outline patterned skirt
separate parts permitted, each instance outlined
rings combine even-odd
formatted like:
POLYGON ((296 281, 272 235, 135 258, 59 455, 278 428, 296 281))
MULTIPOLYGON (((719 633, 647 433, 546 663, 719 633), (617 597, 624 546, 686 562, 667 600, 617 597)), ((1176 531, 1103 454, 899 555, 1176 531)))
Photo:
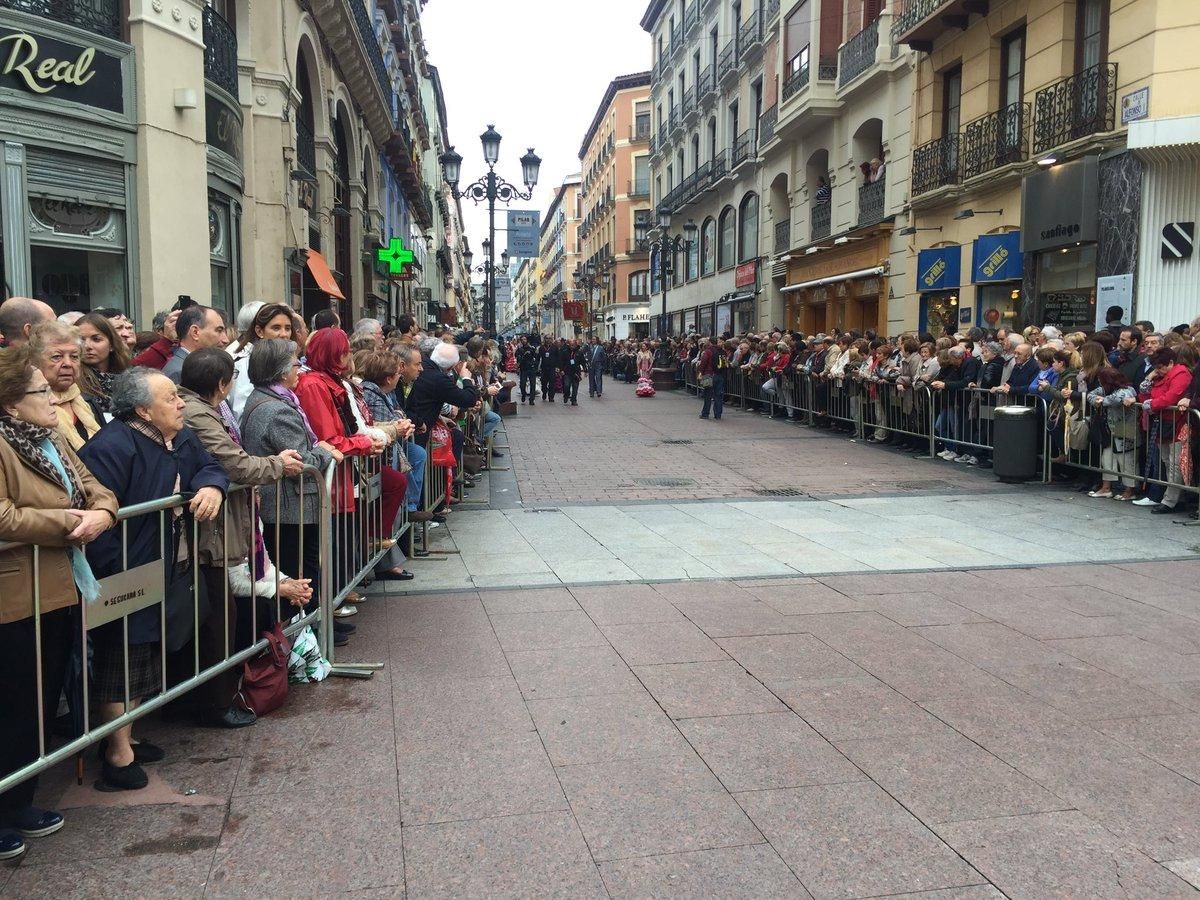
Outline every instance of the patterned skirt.
MULTIPOLYGON (((125 701, 125 668, 124 655, 119 644, 101 642, 95 645, 91 698, 98 702, 120 703, 125 701)), ((134 700, 144 699, 159 693, 162 687, 161 652, 159 643, 130 645, 129 650, 129 699, 134 700)))

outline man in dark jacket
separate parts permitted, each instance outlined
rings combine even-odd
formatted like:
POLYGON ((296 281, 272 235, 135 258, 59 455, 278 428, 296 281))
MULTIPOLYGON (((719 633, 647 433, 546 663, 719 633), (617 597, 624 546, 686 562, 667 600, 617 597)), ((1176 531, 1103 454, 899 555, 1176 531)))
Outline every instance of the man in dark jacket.
POLYGON ((432 351, 428 359, 423 360, 423 370, 413 385, 407 399, 406 408, 410 419, 416 423, 420 441, 427 449, 431 432, 445 404, 461 409, 469 409, 479 402, 480 397, 472 382, 465 360, 460 360, 458 346, 440 343, 432 351), (454 375, 465 380, 461 388, 456 382, 454 375))
POLYGON ((1003 393, 1019 397, 1029 393, 1029 388, 1039 370, 1039 365, 1032 355, 1034 349, 1030 344, 1018 344, 1014 352, 1013 365, 1007 380, 999 389, 1003 393))
POLYGON ((1138 328, 1124 327, 1118 337, 1117 343, 1112 362, 1135 387, 1139 385, 1148 372, 1147 358, 1144 352, 1142 332, 1138 328))
POLYGON ((521 403, 528 399, 529 405, 534 405, 538 364, 538 351, 535 347, 531 346, 528 338, 523 336, 516 352, 520 378, 521 403))
POLYGON ((572 406, 577 406, 578 388, 584 374, 587 370, 586 362, 582 348, 575 346, 574 341, 563 345, 561 349, 561 363, 563 374, 563 397, 564 405, 569 399, 572 406))
POLYGON ((538 364, 540 375, 542 396, 544 401, 553 402, 556 392, 555 385, 556 373, 559 368, 559 352, 556 344, 548 340, 542 343, 538 351, 538 364))
POLYGON ((607 354, 604 347, 601 343, 599 336, 593 335, 591 342, 586 351, 586 367, 589 377, 589 397, 602 397, 603 387, 603 376, 607 363, 607 354))

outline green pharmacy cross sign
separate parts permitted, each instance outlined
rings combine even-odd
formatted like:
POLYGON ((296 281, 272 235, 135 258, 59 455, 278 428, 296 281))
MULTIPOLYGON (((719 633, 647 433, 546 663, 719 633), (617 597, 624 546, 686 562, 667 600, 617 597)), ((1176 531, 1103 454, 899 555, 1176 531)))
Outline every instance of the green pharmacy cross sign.
POLYGON ((412 251, 405 249, 402 239, 394 236, 387 247, 382 248, 377 251, 379 261, 387 264, 391 275, 399 275, 403 273, 404 266, 413 262, 414 258, 412 251))

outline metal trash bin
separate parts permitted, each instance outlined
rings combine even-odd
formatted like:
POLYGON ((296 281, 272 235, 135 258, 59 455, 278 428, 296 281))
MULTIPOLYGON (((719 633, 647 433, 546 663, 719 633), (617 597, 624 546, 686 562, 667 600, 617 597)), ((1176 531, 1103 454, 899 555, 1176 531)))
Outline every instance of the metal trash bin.
POLYGON ((992 436, 993 440, 993 473, 1001 482, 1018 483, 1033 480, 1038 476, 1038 410, 1033 407, 1011 405, 998 407, 994 411, 992 436))

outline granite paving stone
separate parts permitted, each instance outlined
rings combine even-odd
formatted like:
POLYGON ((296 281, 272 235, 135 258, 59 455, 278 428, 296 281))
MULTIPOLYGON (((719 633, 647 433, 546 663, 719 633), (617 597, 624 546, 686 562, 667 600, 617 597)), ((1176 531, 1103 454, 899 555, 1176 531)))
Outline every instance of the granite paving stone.
POLYGON ((583 610, 577 608, 559 611, 506 614, 491 614, 494 629, 501 646, 505 651, 532 650, 582 646, 603 646, 608 643, 583 610))
POLYGON ((792 681, 807 678, 851 678, 865 675, 865 671, 811 634, 786 634, 720 638, 715 642, 749 672, 769 686, 780 681, 792 681))
POLYGON ((680 621, 685 618, 669 601, 647 584, 632 584, 615 586, 572 586, 570 590, 579 604, 598 626, 622 625, 680 621))
POLYGON ((686 750, 686 743, 667 715, 645 690, 632 693, 529 701, 528 706, 552 763, 558 766, 665 755, 686 750))
POLYGON ((223 896, 220 884, 210 879, 214 850, 206 849, 191 853, 166 853, 142 856, 133 865, 128 857, 78 857, 49 865, 16 867, 8 871, 0 871, 0 882, 5 900, 40 900, 49 896, 93 898, 169 896, 175 898, 200 898, 206 896, 223 896))
POLYGON ((741 793, 734 795, 747 814, 815 898, 874 896, 982 884, 987 881, 930 830, 874 783, 860 782, 741 793))
POLYGON ((775 683, 772 691, 822 736, 831 741, 928 733, 942 729, 943 724, 931 714, 887 685, 871 677, 846 679, 814 680, 775 683))
POLYGON ((803 900, 810 896, 772 847, 764 843, 740 847, 719 848, 603 862, 599 868, 609 895, 614 898, 676 898, 753 897, 767 900, 789 898, 803 900))
POLYGON ((611 647, 575 647, 533 651, 515 651, 508 654, 513 673, 525 699, 530 700, 637 692, 639 684, 626 663, 611 647))
POLYGON ((544 813, 404 828, 407 889, 413 897, 530 896, 564 898, 605 897, 603 884, 573 817, 566 811, 544 813))
POLYGON ((677 621, 604 626, 600 629, 611 644, 630 666, 720 660, 728 659, 728 655, 699 628, 682 617, 677 621))
POLYGON ((784 704, 735 661, 719 661, 637 666, 633 671, 672 719, 786 711, 784 704))

